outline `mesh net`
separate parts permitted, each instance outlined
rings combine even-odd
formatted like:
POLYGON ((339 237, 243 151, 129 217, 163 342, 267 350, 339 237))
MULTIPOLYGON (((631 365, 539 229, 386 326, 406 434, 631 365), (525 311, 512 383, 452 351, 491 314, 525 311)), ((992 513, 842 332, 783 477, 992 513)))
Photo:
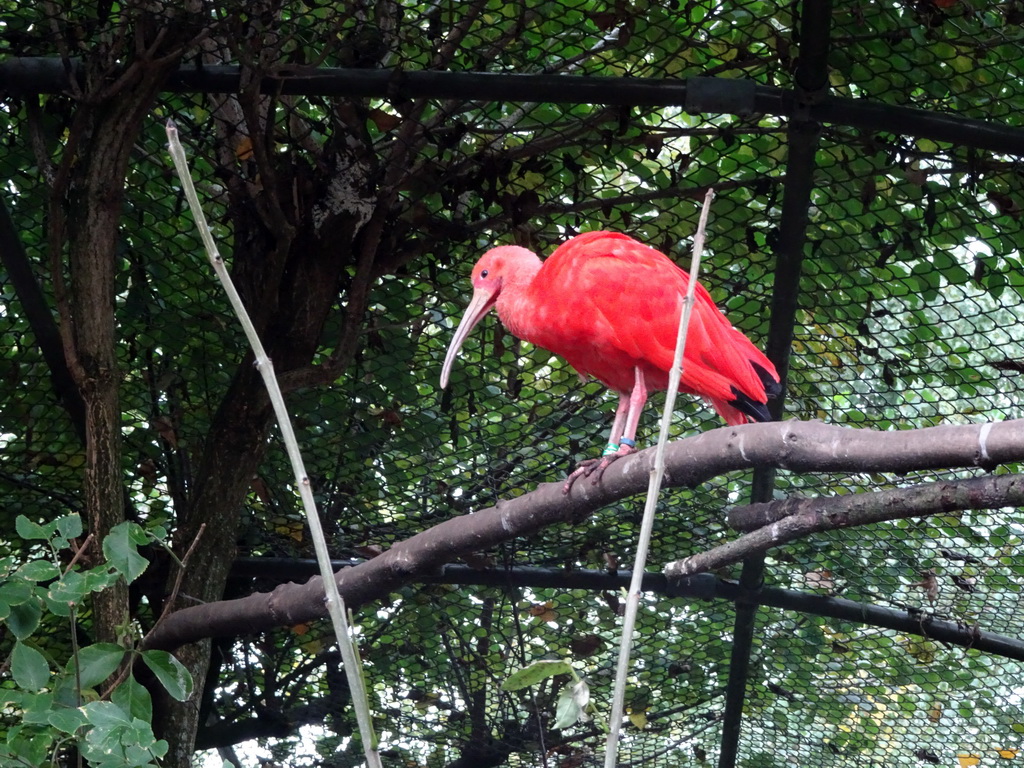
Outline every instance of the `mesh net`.
MULTIPOLYGON (((133 149, 120 225, 116 308, 125 478, 135 510, 146 523, 174 525, 188 498, 207 435, 245 353, 242 336, 203 257, 165 152, 162 121, 173 115, 187 144, 215 234, 249 296, 258 296, 265 250, 252 247, 274 225, 263 209, 238 210, 273 193, 298 227, 317 228, 335 201, 364 226, 385 199, 389 208, 354 355, 332 384, 287 395, 335 557, 358 559, 455 515, 472 513, 551 481, 599 450, 616 398, 544 351, 521 344, 490 319, 467 341, 446 391, 439 387, 440 360, 468 297, 471 265, 492 244, 516 242, 546 255, 570 235, 595 229, 623 230, 686 265, 705 187, 717 188, 702 280, 730 320, 763 348, 775 289, 795 293, 797 304, 785 417, 888 430, 1019 418, 1022 290, 1020 160, 972 146, 836 123, 821 125, 798 285, 772 285, 792 147, 783 116, 692 113, 675 103, 628 107, 576 102, 567 82, 564 102, 391 95, 338 99, 330 92, 242 99, 222 94, 164 93, 153 106, 133 149), (271 115, 270 158, 260 156, 252 124, 271 115)), ((665 4, 382 4, 209 4, 196 14, 188 55, 210 66, 239 64, 269 76, 334 66, 366 71, 530 73, 629 78, 721 77, 792 89, 800 44, 796 4, 755 2, 665 4)), ((594 722, 554 728, 562 676, 516 692, 501 689, 510 672, 540 658, 569 658, 602 709, 609 698, 622 600, 619 589, 552 588, 539 574, 534 586, 410 585, 359 615, 363 654, 385 755, 394 765, 598 765, 605 737, 594 722)), ((1023 721, 1020 661, 881 627, 762 607, 757 613, 738 755, 745 766, 950 765, 969 755, 991 766, 1015 757, 1023 721)), ((1017 639, 1021 635, 1020 511, 993 509, 820 534, 767 555, 768 585, 921 614, 1017 639)), ((832 13, 832 44, 827 77, 834 95, 982 120, 1011 122, 1018 111, 1020 7, 949 1, 845 5, 832 13)), ((266 739, 235 754, 244 765, 263 757, 303 765, 359 765, 351 711, 326 626, 304 626, 218 644, 199 746, 229 750, 240 724, 266 739)), ((711 765, 721 743, 736 611, 732 603, 647 594, 642 601, 620 765, 711 765)), ((1 373, 7 393, 0 414, 0 481, 6 514, 48 517, 79 509, 85 453, 66 410, 58 405, 43 349, 9 280, 0 285, 1 373)), ((56 269, 47 251, 49 188, 76 111, 72 99, 11 94, 3 100, 5 202, 53 314, 56 269)), ((476 568, 598 570, 630 561, 643 503, 634 498, 611 505, 583 522, 508 543, 468 563, 476 568)), ((731 539, 723 509, 749 500, 750 473, 738 473, 663 494, 650 561, 657 567, 731 539)), ((241 557, 311 558, 288 466, 275 432, 248 492, 236 543, 241 557)), ((3 28, 4 57, 59 56, 56 39, 77 39, 90 52, 126 10, 95 18, 68 2, 16 13, 3 28)), ((971 472, 814 476, 778 473, 775 496, 848 494, 969 476, 971 472)), ((338 349, 358 268, 358 238, 338 242, 339 292, 310 359, 325 364, 338 349)), ((714 413, 695 398, 683 398, 673 424, 676 438, 720 425, 714 413)), ((229 595, 272 588, 282 576, 269 572, 229 581, 229 595)), ((641 423, 640 438, 653 443, 661 397, 655 396, 641 423)))

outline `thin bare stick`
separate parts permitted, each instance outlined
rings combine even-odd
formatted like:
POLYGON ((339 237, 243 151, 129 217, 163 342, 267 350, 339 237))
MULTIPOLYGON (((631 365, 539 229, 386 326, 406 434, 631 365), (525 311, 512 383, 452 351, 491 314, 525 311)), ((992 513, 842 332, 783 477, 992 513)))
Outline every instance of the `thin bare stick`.
POLYGON ((173 605, 176 601, 186 569, 187 564, 206 528, 206 524, 202 523, 189 548, 179 561, 169 547, 168 549, 169 554, 177 561, 178 571, 173 588, 164 603, 164 607, 162 612, 147 635, 152 633, 156 628, 169 614, 173 605))
POLYGON ((91 532, 82 543, 78 545, 72 558, 66 567, 63 573, 66 575, 83 556, 91 545, 95 535, 91 532))
POLYGON ((265 383, 294 473, 306 516, 326 594, 326 602, 338 643, 356 715, 364 752, 369 768, 382 768, 371 718, 365 684, 346 609, 339 593, 332 569, 330 557, 309 481, 282 394, 275 375, 272 362, 266 354, 255 328, 231 279, 213 238, 198 199, 175 124, 169 120, 166 127, 171 156, 210 261, 244 330, 255 355, 257 367, 265 383))
POLYGON ((659 436, 649 483, 629 589, 626 599, 616 676, 604 763, 605 768, 617 768, 618 745, 624 712, 624 704, 633 638, 640 600, 642 583, 653 527, 656 506, 665 470, 665 451, 681 375, 689 325, 693 307, 710 206, 715 194, 710 186, 706 193, 694 240, 687 292, 683 300, 672 367, 670 371, 665 403, 659 430, 659 436))

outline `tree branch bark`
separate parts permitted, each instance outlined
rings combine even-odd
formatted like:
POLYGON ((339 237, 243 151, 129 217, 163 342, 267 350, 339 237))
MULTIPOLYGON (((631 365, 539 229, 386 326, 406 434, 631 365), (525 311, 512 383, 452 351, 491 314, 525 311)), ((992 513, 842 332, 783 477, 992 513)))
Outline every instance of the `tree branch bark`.
MULTIPOLYGON (((666 486, 694 486, 724 473, 760 466, 807 472, 903 472, 938 468, 991 467, 1024 459, 1024 419, 991 424, 936 427, 895 432, 875 432, 801 421, 776 422, 721 428, 675 442, 667 448, 666 486)), ((569 495, 562 495, 562 482, 546 483, 531 492, 469 515, 453 518, 400 543, 374 559, 335 574, 345 603, 353 607, 378 599, 415 578, 430 573, 448 562, 520 536, 529 536, 552 524, 578 522, 602 507, 645 489, 654 451, 649 449, 616 461, 604 473, 599 484, 576 483, 569 495)), ((288 584, 240 599, 190 607, 173 614, 148 638, 147 647, 169 649, 203 638, 253 633, 279 626, 289 626, 325 616, 324 592, 318 576, 302 584, 288 584)), ((993 500, 992 506, 1002 506, 1002 500, 993 500)))
MULTIPOLYGON (((147 43, 147 50, 133 54, 117 45, 88 59, 84 66, 85 89, 69 131, 59 168, 50 190, 50 249, 62 326, 61 333, 66 363, 81 397, 86 459, 83 484, 84 509, 89 529, 95 536, 96 558, 102 560, 101 543, 110 530, 125 519, 121 448, 120 370, 115 345, 116 334, 115 303, 119 232, 128 166, 137 136, 167 76, 179 62, 171 58, 156 64, 151 59, 161 48, 185 37, 188 24, 182 19, 141 12, 117 30, 122 33, 131 25, 136 44, 147 43), (66 253, 67 291, 62 290, 63 258, 66 253), (107 77, 114 70, 121 72, 115 81, 107 77), (130 63, 122 69, 125 56, 131 56, 130 63)), ((127 584, 121 582, 93 596, 96 639, 118 643, 129 618, 127 584)))
POLYGON ((970 509, 985 509, 1024 504, 1024 475, 1015 474, 930 483, 912 487, 829 498, 792 498, 774 502, 752 504, 732 510, 729 515, 729 526, 749 533, 720 546, 666 565, 663 572, 670 578, 683 577, 716 569, 816 532, 865 525, 870 523, 970 509))

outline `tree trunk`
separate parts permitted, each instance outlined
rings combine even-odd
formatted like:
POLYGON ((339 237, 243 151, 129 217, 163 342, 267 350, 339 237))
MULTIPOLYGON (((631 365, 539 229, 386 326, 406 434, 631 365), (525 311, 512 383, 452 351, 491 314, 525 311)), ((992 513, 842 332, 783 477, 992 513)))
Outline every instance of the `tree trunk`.
MULTIPOLYGON (((121 443, 120 371, 116 351, 115 295, 118 266, 117 247, 127 168, 138 134, 170 66, 137 68, 123 76, 127 82, 116 98, 97 104, 82 105, 75 117, 60 178, 66 179, 66 186, 58 180, 51 201, 51 224, 55 229, 51 241, 58 285, 61 281, 59 252, 63 250, 62 235, 67 234, 67 295, 59 295, 66 357, 85 405, 86 459, 83 494, 87 528, 95 537, 94 559, 102 560, 101 542, 113 527, 125 520, 121 443)), ((119 642, 128 625, 128 586, 122 582, 93 597, 94 633, 96 641, 119 642)))
MULTIPOLYGON (((102 562, 102 542, 112 528, 125 520, 125 479, 122 463, 122 418, 119 391, 121 373, 118 361, 115 304, 117 290, 119 227, 124 202, 127 170, 141 130, 168 74, 177 68, 184 49, 179 46, 202 28, 199 16, 194 26, 185 11, 132 6, 108 17, 112 43, 85 51, 70 88, 77 100, 74 117, 63 146, 63 155, 52 181, 49 204, 48 239, 65 360, 84 403, 85 464, 82 500, 87 530, 94 536, 92 559, 102 562)), ((127 583, 121 582, 93 597, 92 625, 86 629, 95 641, 124 643, 130 628, 127 583)), ((52 17, 50 28, 65 47, 80 51, 79 43, 69 44, 81 20, 70 15, 52 17)))

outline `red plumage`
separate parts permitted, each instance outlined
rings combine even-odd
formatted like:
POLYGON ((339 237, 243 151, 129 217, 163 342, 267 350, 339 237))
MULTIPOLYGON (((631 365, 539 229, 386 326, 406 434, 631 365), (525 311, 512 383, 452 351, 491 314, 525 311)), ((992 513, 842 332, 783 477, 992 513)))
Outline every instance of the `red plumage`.
MULTIPOLYGON (((629 450, 647 390, 666 389, 673 356, 681 306, 690 276, 663 254, 623 234, 599 231, 576 236, 563 244, 542 264, 536 255, 518 246, 500 246, 485 253, 473 269, 474 297, 451 343, 442 373, 442 386, 446 385, 453 359, 470 330, 494 306, 510 333, 565 358, 581 374, 592 376, 620 394, 620 405, 610 442, 617 448, 621 437, 629 450)), ((702 285, 697 284, 679 389, 706 398, 729 425, 768 419, 767 398, 778 389, 778 375, 772 363, 724 317, 702 285)))

